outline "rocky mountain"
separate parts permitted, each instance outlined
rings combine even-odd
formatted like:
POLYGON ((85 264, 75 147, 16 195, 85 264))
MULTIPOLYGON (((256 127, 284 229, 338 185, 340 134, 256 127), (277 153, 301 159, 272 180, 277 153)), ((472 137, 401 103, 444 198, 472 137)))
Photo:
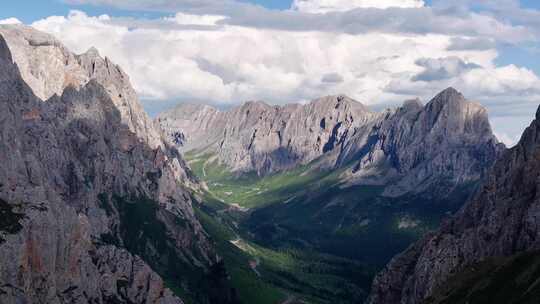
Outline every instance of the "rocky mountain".
POLYGON ((428 235, 391 261, 387 267, 375 279, 368 303, 529 303, 537 303, 540 291, 537 285, 538 271, 536 266, 540 247, 540 202, 538 197, 540 170, 540 108, 535 119, 524 133, 518 145, 506 151, 497 161, 472 199, 451 219, 443 223, 439 230, 428 235))
POLYGON ((363 105, 343 96, 320 99, 305 106, 289 105, 282 107, 269 105, 263 102, 248 102, 227 112, 221 112, 214 108, 203 105, 184 105, 160 115, 157 120, 167 132, 170 138, 181 146, 182 150, 206 150, 218 153, 219 160, 237 172, 257 171, 260 175, 287 169, 310 162, 335 148, 341 139, 345 140, 355 127, 373 121, 377 114, 369 112, 363 105))
POLYGON ((305 105, 270 106, 262 102, 249 102, 228 111, 220 111, 212 107, 203 105, 182 105, 157 117, 155 121, 162 126, 169 141, 183 151, 214 154, 216 160, 238 174, 254 171, 262 176, 311 163, 322 169, 348 168, 342 177, 351 184, 386 185, 385 195, 395 197, 411 192, 425 192, 428 188, 433 195, 438 188, 442 194, 455 186, 477 181, 485 170, 492 164, 502 147, 492 133, 485 108, 478 104, 468 101, 452 87, 439 94, 424 107, 419 100, 407 101, 399 108, 378 113, 370 111, 366 106, 345 96, 331 96, 315 100, 305 105))
POLYGON ((119 67, 93 49, 82 55, 74 55, 53 37, 21 25, 2 25, 0 29, 0 190, 0 257, 10 263, 0 263, 0 296, 3 303, 183 303, 165 285, 164 280, 190 293, 190 274, 203 272, 217 260, 206 234, 195 217, 189 188, 198 186, 177 150, 165 143, 151 121, 142 110, 128 77, 119 67))

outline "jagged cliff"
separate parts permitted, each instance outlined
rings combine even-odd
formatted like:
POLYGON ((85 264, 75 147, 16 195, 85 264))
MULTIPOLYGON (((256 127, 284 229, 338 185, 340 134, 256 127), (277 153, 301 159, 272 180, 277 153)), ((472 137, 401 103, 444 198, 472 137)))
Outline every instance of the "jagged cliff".
POLYGON ((341 142, 351 135, 354 127, 367 123, 378 115, 370 112, 363 105, 343 96, 322 98, 305 106, 289 105, 283 107, 267 105, 263 102, 250 102, 226 112, 221 112, 209 106, 184 105, 160 115, 157 120, 174 142, 179 136, 185 140, 176 141, 184 151, 195 150, 206 150, 218 153, 218 158, 234 171, 241 172, 256 171, 261 175, 286 169, 310 162, 324 154, 333 150, 341 142))
POLYGON ((162 276, 176 283, 184 282, 191 271, 202 272, 216 259, 205 233, 194 216, 189 188, 198 186, 178 152, 163 141, 160 135, 142 109, 125 73, 108 59, 104 59, 93 49, 79 56, 73 54, 52 37, 21 25, 0 27, 0 210, 3 220, 0 226, 0 255, 6 263, 0 263, 0 295, 2 303, 182 303, 165 285, 162 276))
MULTIPOLYGON (((470 268, 479 269, 478 265, 492 258, 510 257, 522 252, 540 250, 540 228, 539 224, 540 210, 539 191, 540 163, 540 108, 535 119, 524 133, 518 145, 504 152, 490 171, 482 185, 472 199, 451 219, 445 222, 438 231, 429 234, 420 241, 392 260, 386 268, 376 277, 368 303, 404 303, 421 303, 445 287, 457 283, 452 281, 455 275, 462 273, 470 268)), ((482 303, 536 303, 533 292, 536 279, 529 275, 518 277, 521 273, 507 270, 500 274, 506 283, 491 292, 482 303), (497 297, 497 293, 507 286, 515 286, 516 292, 518 284, 529 282, 520 298, 516 297, 509 299, 497 297)), ((444 303, 466 302, 478 303, 467 298, 479 295, 483 288, 499 283, 495 280, 487 280, 472 293, 464 293, 459 297, 444 303)), ((504 262, 501 267, 508 269, 514 262, 504 262)))
POLYGON ((156 122, 161 125, 170 141, 184 151, 193 151, 216 154, 217 160, 234 172, 241 173, 256 171, 260 176, 315 162, 318 168, 329 169, 351 167, 342 177, 351 184, 366 184, 387 185, 385 196, 398 196, 411 192, 424 192, 428 190, 434 195, 447 192, 455 186, 475 182, 492 163, 502 148, 492 133, 485 108, 476 103, 470 102, 454 89, 449 88, 438 95, 424 107, 418 100, 406 101, 402 107, 378 113, 372 112, 362 104, 344 96, 331 96, 319 99, 305 105, 270 106, 262 102, 249 102, 228 111, 220 111, 209 106, 182 105, 157 117, 156 122))

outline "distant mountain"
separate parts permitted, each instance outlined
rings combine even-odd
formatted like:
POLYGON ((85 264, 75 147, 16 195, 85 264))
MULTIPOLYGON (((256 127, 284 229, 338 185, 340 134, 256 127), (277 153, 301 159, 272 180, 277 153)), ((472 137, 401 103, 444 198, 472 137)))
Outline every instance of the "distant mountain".
POLYGON ((540 179, 540 108, 535 119, 524 133, 518 145, 504 152, 495 164, 472 199, 451 219, 445 222, 439 230, 426 236, 407 250, 393 259, 374 281, 371 296, 368 302, 373 304, 418 303, 537 303, 540 295, 538 261, 540 257, 540 203, 539 199, 540 179))
POLYGON ((0 173, 0 252, 0 303, 183 303, 166 286, 164 280, 189 295, 197 282, 190 278, 195 272, 200 277, 217 260, 206 234, 195 217, 189 188, 198 188, 197 184, 177 150, 166 143, 142 109, 126 74, 108 59, 100 57, 95 48, 82 55, 74 55, 53 37, 21 25, 10 26, 2 25, 0 29, 0 173))
POLYGON ((385 185, 385 196, 395 197, 410 193, 428 192, 435 196, 449 191, 457 186, 478 181, 483 173, 493 162, 503 147, 494 136, 489 123, 486 109, 477 103, 469 102, 452 87, 439 94, 424 107, 418 100, 407 101, 399 108, 378 113, 372 112, 364 105, 345 96, 331 96, 322 98, 305 105, 270 106, 262 102, 249 102, 228 111, 220 111, 207 105, 182 105, 157 117, 155 121, 162 126, 170 142, 183 151, 214 154, 218 162, 225 165, 236 174, 255 172, 261 177, 310 163, 320 169, 350 168, 341 177, 350 184, 385 185))

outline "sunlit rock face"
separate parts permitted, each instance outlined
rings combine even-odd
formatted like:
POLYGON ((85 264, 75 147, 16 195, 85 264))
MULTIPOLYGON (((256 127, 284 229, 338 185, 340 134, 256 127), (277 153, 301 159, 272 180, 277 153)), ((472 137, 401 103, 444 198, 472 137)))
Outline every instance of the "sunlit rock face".
POLYGON ((386 185, 385 196, 398 196, 413 192, 430 192, 434 196, 446 192, 456 186, 478 181, 485 170, 491 165, 502 148, 491 131, 486 109, 476 103, 468 101, 452 87, 439 94, 425 106, 418 100, 406 101, 401 107, 379 113, 370 111, 366 106, 345 96, 330 96, 315 100, 305 105, 270 106, 262 102, 249 102, 228 111, 220 111, 212 107, 203 105, 182 105, 157 117, 155 122, 160 124, 170 142, 183 151, 205 152, 215 154, 218 161, 239 174, 255 171, 260 176, 309 164, 324 170, 347 168, 341 178, 350 184, 386 185))
POLYGON ((214 261, 214 254, 203 230, 194 215, 189 188, 197 184, 178 152, 163 141, 160 134, 143 111, 127 77, 118 66, 103 58, 94 49, 83 55, 74 55, 52 37, 21 25, 2 25, 0 30, 0 210, 7 221, 0 224, 0 255, 5 262, 0 264, 0 298, 2 303, 183 303, 165 285, 160 275, 165 272, 168 260, 184 268, 175 268, 175 280, 182 281, 182 270, 204 269, 214 261), (153 227, 143 226, 142 222, 151 223, 153 227))
MULTIPOLYGON (((540 108, 536 115, 536 119, 524 133, 518 145, 504 152, 490 171, 475 195, 452 219, 443 224, 439 230, 426 236, 403 253, 393 259, 385 269, 375 278, 369 303, 421 303, 445 285, 449 278, 470 266, 492 257, 509 257, 521 252, 540 250, 540 228, 538 224, 540 205, 538 198, 540 167, 540 108)), ((515 278, 508 277, 509 282, 515 278)))
POLYGON ((128 126, 131 131, 154 147, 160 144, 159 138, 148 117, 141 107, 137 96, 130 83, 129 78, 120 67, 111 62, 108 58, 102 58, 94 47, 83 54, 77 55, 72 53, 56 39, 50 35, 22 25, 2 26, 0 32, 8 44, 15 62, 19 68, 21 76, 39 99, 46 100, 54 95, 61 96, 66 88, 71 87, 79 89, 88 84, 92 79, 105 89, 117 109, 121 115, 122 123, 128 126))

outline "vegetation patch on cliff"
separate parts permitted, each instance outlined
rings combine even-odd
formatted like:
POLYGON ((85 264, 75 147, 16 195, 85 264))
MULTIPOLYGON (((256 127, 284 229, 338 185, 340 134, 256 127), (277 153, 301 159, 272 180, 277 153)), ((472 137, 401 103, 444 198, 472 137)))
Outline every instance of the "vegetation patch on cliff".
POLYGON ((20 222, 24 218, 24 214, 15 212, 14 209, 16 208, 0 198, 0 219, 1 217, 0 226, 0 243, 3 243, 5 241, 1 235, 4 234, 15 234, 19 232, 23 227, 20 222))
POLYGON ((519 254, 506 258, 492 258, 476 264, 467 267, 457 274, 452 277, 442 286, 435 292, 433 296, 426 300, 424 304, 536 304, 540 298, 540 251, 519 254))

